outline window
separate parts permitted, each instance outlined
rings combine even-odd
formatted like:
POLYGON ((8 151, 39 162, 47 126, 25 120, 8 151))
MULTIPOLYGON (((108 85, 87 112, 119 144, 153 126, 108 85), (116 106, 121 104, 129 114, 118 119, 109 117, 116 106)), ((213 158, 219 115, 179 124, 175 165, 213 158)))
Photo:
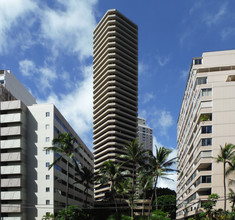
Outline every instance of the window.
POLYGON ((202 128, 201 132, 202 130, 202 134, 211 133, 212 133, 212 126, 203 126, 200 128, 202 128))
POLYGON ((194 65, 197 65, 202 64, 202 59, 200 58, 196 59, 194 59, 194 65))
POLYGON ((46 124, 45 127, 46 130, 49 130, 50 129, 50 125, 48 124, 46 124))
POLYGON ((46 200, 46 205, 50 205, 50 200, 46 200))
POLYGON ((46 187, 46 192, 50 192, 50 187, 46 187))
POLYGON ((202 89, 201 92, 202 96, 211 96, 212 94, 212 89, 210 88, 204 88, 206 89, 202 89))
POLYGON ((46 117, 50 117, 50 112, 46 112, 46 117))
POLYGON ((201 182, 204 183, 211 183, 211 176, 202 176, 201 178, 201 182))
POLYGON ((47 149, 45 152, 46 155, 50 154, 50 150, 47 149))
POLYGON ((228 76, 226 81, 228 82, 235 81, 235 75, 230 75, 228 76))
POLYGON ((50 142, 50 137, 46 137, 45 140, 46 142, 50 142))
POLYGON ((201 146, 211 146, 212 144, 212 138, 204 138, 206 139, 201 139, 201 146))
POLYGON ((46 167, 49 167, 50 165, 50 163, 48 162, 46 162, 46 167))
POLYGON ((207 77, 198 77, 196 80, 196 85, 207 84, 207 77))
POLYGON ((46 175, 45 177, 47 181, 48 180, 50 179, 50 175, 46 175))

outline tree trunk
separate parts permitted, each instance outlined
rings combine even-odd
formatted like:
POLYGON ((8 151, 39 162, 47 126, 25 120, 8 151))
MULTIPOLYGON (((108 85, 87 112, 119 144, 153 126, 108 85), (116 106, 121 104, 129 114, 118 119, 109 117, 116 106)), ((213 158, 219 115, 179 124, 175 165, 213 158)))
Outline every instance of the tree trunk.
MULTIPOLYGON (((155 192, 155 200, 156 204, 155 202, 156 208, 157 210, 158 206, 157 195, 157 185, 156 185, 155 190, 154 194, 155 192)), ((156 178, 156 182, 157 184, 158 178, 158 174, 156 178)))
POLYGON ((145 202, 146 192, 144 190, 143 197, 143 203, 142 216, 144 216, 145 202))
POLYGON ((88 190, 89 186, 87 184, 86 191, 86 195, 85 204, 85 208, 89 207, 87 206, 88 194, 88 190))
POLYGON ((227 202, 226 197, 226 182, 225 171, 226 167, 226 163, 224 160, 224 164, 222 165, 224 165, 223 170, 224 184, 224 211, 226 211, 226 200, 227 202))
MULTIPOLYGON (((154 193, 155 191, 157 187, 157 176, 154 183, 154 193)), ((150 206, 152 206, 153 198, 154 194, 153 192, 152 194, 150 204, 150 206)), ((150 208, 149 210, 149 213, 148 214, 150 220, 150 208)))
POLYGON ((134 219, 134 210, 133 212, 134 206, 134 190, 135 182, 134 184, 135 180, 135 165, 133 162, 132 172, 132 176, 133 174, 132 179, 132 190, 131 194, 132 192, 131 205, 131 219, 134 219))

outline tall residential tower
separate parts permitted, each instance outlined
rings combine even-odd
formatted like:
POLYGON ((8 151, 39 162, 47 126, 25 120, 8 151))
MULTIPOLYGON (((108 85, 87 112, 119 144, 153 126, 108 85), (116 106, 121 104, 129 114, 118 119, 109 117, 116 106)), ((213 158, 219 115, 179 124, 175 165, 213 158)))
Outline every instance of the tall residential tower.
MULTIPOLYGON (((235 144, 235 54, 235 50, 225 51, 203 53, 202 57, 194 58, 191 66, 179 116, 177 129, 178 155, 179 160, 178 167, 180 174, 178 178, 177 193, 177 219, 186 219, 200 211, 202 203, 207 200, 208 196, 213 193, 216 193, 221 197, 217 203, 217 208, 223 208, 224 201, 223 176, 223 163, 218 164, 215 158, 220 152, 220 146, 224 146, 227 143, 235 144)), ((227 200, 227 209, 230 206, 227 200)), ((231 176, 226 179, 231 179, 231 176)))
MULTIPOLYGON (((95 166, 95 173, 99 170, 100 165, 105 161, 110 160, 116 161, 116 157, 122 152, 121 147, 129 141, 133 140, 137 137, 138 93, 138 27, 132 22, 115 9, 108 10, 97 26, 94 31, 93 46, 93 130, 95 166)), ((107 188, 100 188, 95 185, 95 200, 103 200, 104 194, 107 188)))

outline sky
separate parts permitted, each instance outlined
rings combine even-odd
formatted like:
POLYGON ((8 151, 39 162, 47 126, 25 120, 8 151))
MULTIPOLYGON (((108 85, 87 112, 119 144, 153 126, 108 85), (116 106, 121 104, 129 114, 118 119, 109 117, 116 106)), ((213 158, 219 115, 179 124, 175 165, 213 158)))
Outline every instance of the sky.
MULTIPOLYGON (((154 139, 154 145, 163 146, 173 149, 172 157, 176 156, 177 140, 177 120, 180 109, 189 70, 193 57, 200 57, 203 52, 235 49, 235 1, 223 0, 183 0, 179 1, 173 0, 77 0, 0 0, 0 61, 1 69, 10 70, 18 79, 32 94, 36 99, 38 103, 54 103, 88 147, 92 150, 92 40, 94 28, 107 10, 115 8, 138 25, 139 51, 139 83, 138 112, 139 116, 145 118, 148 126, 153 127, 154 139)), ((176 183, 162 180, 158 186, 168 186, 175 190, 176 183)), ((171 177, 176 179, 176 174, 171 177)))

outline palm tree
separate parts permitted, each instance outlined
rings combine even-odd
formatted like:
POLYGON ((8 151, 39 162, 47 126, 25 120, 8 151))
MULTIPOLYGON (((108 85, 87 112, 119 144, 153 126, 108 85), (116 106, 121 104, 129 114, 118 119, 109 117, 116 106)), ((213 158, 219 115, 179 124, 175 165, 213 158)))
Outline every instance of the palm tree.
POLYGON ((124 152, 125 150, 125 154, 120 155, 120 159, 121 158, 125 161, 122 165, 127 164, 131 166, 131 176, 132 180, 131 189, 131 196, 130 200, 131 212, 131 216, 133 219, 134 215, 133 209, 134 207, 135 190, 136 184, 136 175, 141 166, 145 165, 146 161, 148 158, 148 152, 150 151, 144 150, 143 149, 143 145, 138 143, 138 140, 136 139, 134 140, 129 142, 125 145, 123 147, 124 152))
MULTIPOLYGON (((175 172, 178 170, 171 168, 177 161, 177 157, 175 157, 171 159, 168 160, 168 158, 172 150, 164 147, 157 148, 156 146, 156 156, 152 155, 152 157, 150 157, 150 164, 151 170, 150 175, 152 175, 154 184, 154 191, 152 194, 150 205, 153 201, 153 197, 155 194, 156 208, 157 210, 157 187, 158 179, 161 178, 171 180, 170 178, 166 177, 171 172, 175 172)), ((150 214, 150 209, 149 211, 149 216, 150 214)))
POLYGON ((67 171, 66 169, 67 175, 66 196, 66 202, 65 206, 67 209, 68 205, 68 201, 69 183, 69 163, 72 159, 76 164, 76 161, 74 157, 75 149, 79 147, 79 144, 76 148, 75 146, 76 140, 71 134, 67 133, 60 133, 57 138, 54 138, 52 142, 53 147, 45 147, 44 150, 47 150, 52 151, 57 154, 59 155, 54 161, 48 168, 49 169, 50 169, 59 161, 63 158, 67 160, 67 171))
POLYGON ((110 160, 106 161, 101 165, 101 166, 98 173, 95 178, 95 181, 102 186, 108 185, 109 183, 109 194, 113 200, 115 204, 116 214, 118 213, 116 199, 116 189, 118 186, 119 182, 121 182, 122 181, 125 174, 123 172, 122 173, 120 167, 122 166, 119 164, 117 164, 110 160))
POLYGON ((81 179, 77 181, 73 184, 75 184, 79 183, 84 185, 84 187, 85 187, 83 192, 84 196, 86 193, 86 198, 84 206, 86 209, 87 203, 88 193, 88 189, 90 188, 89 184, 90 185, 94 183, 94 174, 92 169, 89 169, 85 166, 84 166, 81 168, 79 168, 78 165, 76 171, 75 175, 78 175, 80 178, 81 179))
POLYGON ((146 194, 147 190, 152 189, 153 181, 152 181, 153 179, 151 175, 150 176, 148 170, 144 169, 140 171, 139 176, 139 184, 140 188, 142 191, 143 195, 142 216, 144 216, 145 204, 146 194))
POLYGON ((218 157, 216 159, 217 163, 223 163, 223 170, 224 194, 224 211, 226 211, 226 199, 227 201, 226 192, 226 165, 227 163, 231 163, 232 160, 234 160, 235 150, 234 152, 235 146, 235 145, 234 145, 230 143, 228 145, 226 142, 223 148, 220 144, 220 154, 216 156, 218 157))

